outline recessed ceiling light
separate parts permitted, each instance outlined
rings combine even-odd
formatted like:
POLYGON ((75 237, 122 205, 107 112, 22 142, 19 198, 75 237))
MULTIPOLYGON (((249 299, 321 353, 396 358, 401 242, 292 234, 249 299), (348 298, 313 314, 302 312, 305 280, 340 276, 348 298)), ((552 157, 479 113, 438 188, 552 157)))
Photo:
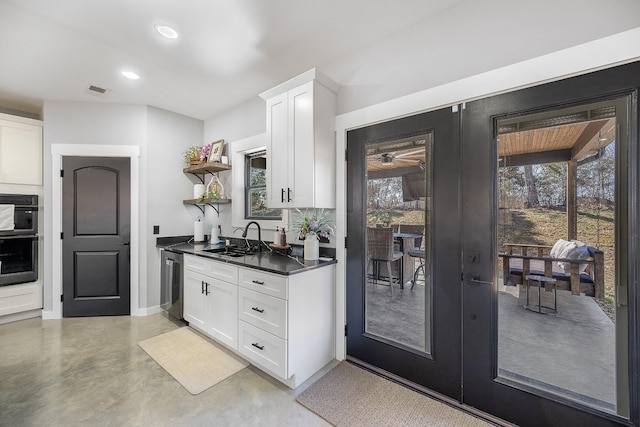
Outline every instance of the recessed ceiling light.
POLYGON ((138 74, 132 71, 125 71, 127 70, 121 72, 121 74, 125 77, 132 80, 137 80, 141 77, 138 74))
POLYGON ((165 24, 156 24, 155 27, 156 31, 165 38, 174 39, 178 37, 178 35, 177 31, 173 28, 165 24))

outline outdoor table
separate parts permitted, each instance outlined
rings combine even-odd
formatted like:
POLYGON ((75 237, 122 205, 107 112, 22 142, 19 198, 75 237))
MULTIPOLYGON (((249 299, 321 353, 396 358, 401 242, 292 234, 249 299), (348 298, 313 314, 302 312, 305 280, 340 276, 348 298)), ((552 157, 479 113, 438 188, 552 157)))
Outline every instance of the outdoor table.
POLYGON ((525 275, 526 299, 526 304, 524 307, 528 310, 543 314, 557 314, 557 286, 556 279, 549 277, 537 275, 525 275), (546 290, 547 286, 551 286, 553 290, 553 298, 554 302, 553 307, 544 306, 541 302, 541 294, 543 283, 546 290), (537 306, 530 307, 530 292, 531 282, 538 282, 538 302, 537 306))

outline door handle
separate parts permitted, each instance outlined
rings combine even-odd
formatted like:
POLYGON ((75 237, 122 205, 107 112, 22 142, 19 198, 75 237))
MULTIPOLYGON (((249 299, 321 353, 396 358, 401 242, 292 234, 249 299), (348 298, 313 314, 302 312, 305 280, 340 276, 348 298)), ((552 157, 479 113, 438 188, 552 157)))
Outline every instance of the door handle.
POLYGON ((284 197, 285 199, 285 191, 283 187, 281 190, 281 202, 283 203, 285 202, 284 197))
POLYGON ((474 284, 480 284, 493 286, 494 283, 489 281, 484 281, 479 279, 479 275, 472 275, 470 282, 474 284))
POLYGON ((291 189, 289 188, 287 188, 287 201, 290 202, 291 202, 291 189))

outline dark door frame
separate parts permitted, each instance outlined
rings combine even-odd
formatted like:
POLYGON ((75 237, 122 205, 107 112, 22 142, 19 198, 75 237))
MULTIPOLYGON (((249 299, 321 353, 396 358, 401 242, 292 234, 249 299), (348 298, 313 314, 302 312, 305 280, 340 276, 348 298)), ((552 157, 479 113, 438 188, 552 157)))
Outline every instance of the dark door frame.
POLYGON ((80 144, 51 144, 52 161, 51 165, 51 216, 52 222, 50 238, 51 246, 45 245, 45 259, 51 260, 51 277, 48 281, 45 276, 44 289, 45 308, 47 299, 48 289, 50 289, 51 301, 51 311, 43 311, 43 319, 62 319, 62 304, 60 300, 62 293, 62 241, 60 237, 62 230, 62 182, 60 178, 60 171, 62 167, 62 157, 67 156, 94 157, 130 157, 131 175, 130 189, 131 197, 130 271, 130 316, 137 316, 147 315, 147 311, 140 307, 140 296, 147 296, 147 284, 139 279, 140 273, 140 257, 142 256, 140 242, 140 217, 139 196, 140 190, 139 175, 139 165, 140 147, 135 145, 102 145, 80 144))

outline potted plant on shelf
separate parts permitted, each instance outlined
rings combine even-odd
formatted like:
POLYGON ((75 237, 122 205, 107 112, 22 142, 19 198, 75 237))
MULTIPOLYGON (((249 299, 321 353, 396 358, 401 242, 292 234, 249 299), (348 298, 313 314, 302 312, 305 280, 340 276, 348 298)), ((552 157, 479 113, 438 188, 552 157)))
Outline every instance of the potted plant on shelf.
POLYGON ((200 146, 196 145, 188 146, 183 154, 183 159, 186 165, 192 165, 199 164, 203 163, 202 159, 202 150, 200 146))
POLYGON ((297 216, 293 223, 293 231, 297 233, 299 239, 304 239, 304 260, 319 260, 319 239, 322 238, 330 239, 334 232, 329 215, 324 209, 310 209, 303 211, 296 209, 297 216))

